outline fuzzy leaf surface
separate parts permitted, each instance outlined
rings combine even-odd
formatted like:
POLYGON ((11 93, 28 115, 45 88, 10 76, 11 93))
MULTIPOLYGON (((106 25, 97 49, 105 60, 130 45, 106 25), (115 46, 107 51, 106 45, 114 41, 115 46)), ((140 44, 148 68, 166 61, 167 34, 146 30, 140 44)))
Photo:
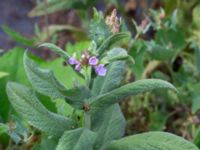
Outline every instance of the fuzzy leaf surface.
MULTIPOLYGON (((96 113, 91 116, 92 128, 92 130, 96 133, 97 133, 98 138, 96 140, 94 149, 97 150, 104 145, 110 141, 116 139, 118 139, 124 135, 125 127, 125 119, 118 104, 116 104, 104 110, 96 113)), ((94 82, 93 89, 93 94, 96 95, 105 93, 118 87, 120 84, 123 76, 125 63, 124 61, 115 61, 108 66, 108 71, 106 76, 104 77, 97 77, 94 82)))
POLYGON ((68 131, 65 132, 59 141, 56 150, 93 150, 93 146, 96 138, 96 134, 93 132, 87 129, 81 128, 77 128, 79 129, 76 129, 68 131))
POLYGON ((45 132, 52 136, 59 137, 62 135, 65 130, 67 130, 71 129, 76 126, 75 122, 72 120, 62 116, 53 113, 47 110, 36 97, 34 91, 22 85, 16 83, 10 82, 7 85, 6 89, 8 96, 9 100, 13 107, 19 115, 20 115, 33 126, 39 129, 40 130, 45 132))
POLYGON ((157 89, 169 89, 176 90, 176 89, 173 85, 168 82, 158 79, 145 79, 143 80, 139 80, 135 82, 127 84, 116 89, 106 93, 93 98, 90 101, 90 111, 92 112, 96 112, 107 108, 112 105, 121 101, 122 99, 128 97, 126 96, 134 95, 145 92, 150 91, 157 89))
POLYGON ((161 132, 149 132, 147 133, 139 134, 131 136, 126 137, 119 140, 114 141, 109 144, 104 150, 199 150, 195 145, 184 139, 175 135, 169 133, 161 132))

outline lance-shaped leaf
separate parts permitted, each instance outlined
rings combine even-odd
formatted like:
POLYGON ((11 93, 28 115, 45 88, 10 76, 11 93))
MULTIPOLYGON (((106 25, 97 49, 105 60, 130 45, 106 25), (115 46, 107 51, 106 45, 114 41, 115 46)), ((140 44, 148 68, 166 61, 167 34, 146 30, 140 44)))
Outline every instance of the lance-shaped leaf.
POLYGON ((122 139, 111 142, 108 146, 103 149, 104 150, 199 150, 195 145, 184 139, 175 135, 169 133, 161 132, 147 132, 149 133, 145 133, 131 136, 126 137, 122 139))
POLYGON ((115 48, 111 49, 111 50, 107 52, 106 56, 104 57, 102 61, 113 62, 113 61, 127 59, 128 58, 128 54, 126 50, 122 48, 115 48))
POLYGON ((46 47, 53 51, 54 52, 59 55, 66 60, 68 60, 70 57, 67 52, 66 52, 57 46, 51 43, 44 43, 39 46, 40 47, 46 47))
POLYGON ((108 37, 100 46, 97 51, 101 54, 107 49, 111 48, 111 46, 116 45, 114 44, 119 43, 126 39, 130 38, 130 34, 126 32, 120 32, 122 33, 117 33, 108 37))
MULTIPOLYGON (((96 139, 94 148, 95 150, 99 150, 102 146, 111 141, 111 140, 118 139, 124 135, 125 125, 125 119, 120 109, 119 104, 116 104, 104 110, 91 115, 91 120, 92 124, 91 125, 91 129, 96 133, 98 138, 96 139)), ((120 84, 123 76, 125 63, 124 61, 118 61, 111 63, 108 67, 108 71, 105 77, 97 77, 94 82, 93 89, 93 93, 95 96, 101 94, 108 92, 118 87, 120 84)))
POLYGON ((36 97, 34 92, 26 87, 22 85, 15 83, 8 83, 6 89, 8 96, 9 100, 13 107, 19 115, 20 115, 33 126, 51 135, 56 137, 60 137, 66 129, 67 130, 74 128, 76 125, 74 121, 65 117, 55 114, 47 110, 36 97))
POLYGON ((63 94, 66 90, 64 86, 60 83, 58 81, 55 77, 52 71, 44 69, 39 68, 36 63, 32 60, 28 58, 27 52, 25 52, 24 57, 24 64, 25 70, 27 74, 27 76, 29 80, 33 86, 38 92, 51 97, 54 99, 59 98, 65 98, 65 96, 63 94))
POLYGON ((67 131, 65 132, 59 141, 56 150, 93 150, 93 146, 96 138, 96 134, 93 132, 87 129, 82 128, 78 128, 78 129, 67 131))
POLYGON ((108 107, 118 102, 124 98, 131 95, 135 95, 140 93, 149 91, 157 89, 171 89, 176 90, 176 89, 173 85, 168 82, 158 79, 147 79, 143 80, 139 80, 135 82, 122 86, 119 88, 112 91, 98 96, 91 99, 90 102, 90 111, 93 112, 99 111, 108 107))
POLYGON ((72 89, 67 90, 55 77, 52 71, 46 69, 42 69, 38 67, 36 63, 27 56, 27 51, 24 55, 24 62, 25 70, 27 74, 29 80, 35 89, 37 91, 42 94, 49 96, 54 99, 58 98, 65 99, 67 102, 68 103, 77 108, 82 108, 84 102, 84 98, 85 99, 90 97, 90 93, 89 90, 85 87, 79 87, 72 89))
POLYGON ((106 93, 107 92, 116 88, 120 85, 123 75, 124 71, 125 63, 124 61, 117 61, 112 63, 108 66, 108 70, 106 76, 104 77, 97 76, 97 77, 94 81, 94 83, 92 89, 93 95, 97 96, 97 95, 106 93))
POLYGON ((96 140, 94 149, 97 150, 98 150, 104 145, 113 140, 119 139, 120 138, 124 135, 126 122, 122 112, 121 111, 119 104, 114 104, 116 105, 111 106, 103 111, 95 113, 96 114, 92 115, 92 130, 96 133, 97 133, 98 138, 96 140))

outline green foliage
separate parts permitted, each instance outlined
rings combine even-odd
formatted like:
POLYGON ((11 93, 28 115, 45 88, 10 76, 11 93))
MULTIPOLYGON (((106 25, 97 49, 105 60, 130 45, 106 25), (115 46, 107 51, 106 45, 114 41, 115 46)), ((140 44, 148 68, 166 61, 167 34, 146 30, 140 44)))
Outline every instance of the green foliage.
MULTIPOLYGON (((0 124, 0 135, 8 134, 16 143, 22 143, 26 150, 32 141, 32 137, 38 136, 39 140, 34 143, 33 149, 79 150, 83 149, 92 150, 126 150, 158 150, 189 150, 199 150, 196 146, 190 142, 169 133, 161 132, 150 132, 121 138, 125 135, 126 121, 119 104, 132 95, 136 101, 141 96, 141 104, 145 105, 147 111, 151 111, 151 114, 145 117, 149 119, 148 129, 155 130, 160 130, 164 129, 166 121, 170 115, 166 114, 166 106, 170 95, 177 99, 178 95, 174 91, 182 91, 189 88, 191 93, 186 96, 192 96, 193 102, 193 106, 192 110, 194 114, 199 108, 198 100, 199 96, 198 91, 199 88, 195 81, 199 81, 197 76, 194 81, 189 77, 192 70, 198 71, 198 67, 193 67, 194 60, 192 59, 188 66, 185 64, 177 69, 171 68, 172 62, 174 64, 179 54, 181 58, 188 57, 188 54, 182 54, 182 49, 187 48, 185 44, 192 45, 191 48, 198 49, 198 44, 190 40, 186 40, 185 35, 177 25, 177 11, 165 19, 160 14, 164 15, 164 10, 160 8, 160 11, 150 11, 151 16, 148 21, 145 27, 135 24, 136 30, 136 36, 133 40, 126 28, 121 26, 125 24, 115 14, 114 18, 115 20, 114 24, 119 27, 119 31, 113 32, 102 13, 94 10, 93 18, 90 23, 90 35, 91 41, 74 45, 68 44, 65 51, 53 44, 47 42, 39 46, 46 47, 61 57, 51 62, 45 62, 33 56, 29 56, 20 49, 13 54, 6 54, 0 58, 0 64, 2 61, 1 71, 9 74, 1 79, 3 84, 2 88, 5 93, 5 84, 7 83, 6 90, 9 101, 16 114, 20 116, 20 125, 16 120, 14 124, 14 130, 7 124, 0 124), (155 37, 149 41, 142 40, 138 40, 142 35, 146 33, 151 26, 155 31, 155 37), (163 104, 151 109, 148 109, 149 100, 157 100, 163 104), (159 79, 144 79, 154 77, 166 79, 179 86, 178 90, 169 82, 159 79), (160 65, 165 67, 164 71, 159 69, 160 65), (21 84, 30 85, 31 83, 32 89, 21 84), (144 93, 155 90, 154 94, 144 93), (66 67, 61 64, 64 62, 68 65, 66 67), (137 64, 133 66, 135 58, 137 64), (183 83, 188 83, 184 88, 183 83), (25 72, 30 83, 26 79, 25 72), (144 94, 136 97, 136 94, 144 94), (196 86, 192 88, 193 82, 196 86), (14 81, 16 82, 8 82, 8 80, 14 81), (129 84, 130 80, 135 80, 129 84), (168 90, 173 90, 170 94, 168 90), (13 60, 6 61, 8 58, 13 60), (155 59, 160 61, 151 61, 155 59)), ((43 15, 46 6, 46 12, 51 13, 55 11, 78 6, 85 8, 90 1, 85 1, 81 2, 82 6, 76 1, 67 2, 56 0, 50 0, 48 4, 42 3, 31 12, 31 16, 43 15)), ((6 112, 0 110, 2 117, 5 121, 8 117, 9 105, 7 101, 6 108, 6 112)), ((0 96, 7 100, 6 96, 0 92, 0 96)), ((198 139, 194 142, 198 144, 198 139)), ((197 58, 198 60, 198 53, 196 53, 197 58)), ((131 109, 127 109, 127 113, 131 109)))
POLYGON ((53 136, 60 137, 63 133, 65 130, 69 130, 70 129, 75 128, 76 125, 74 121, 50 112, 41 104, 36 96, 35 97, 34 91, 31 90, 26 87, 16 83, 8 83, 7 86, 6 90, 9 97, 10 102, 14 108, 17 112, 18 113, 32 125, 37 128, 53 136))
POLYGON ((53 72, 49 71, 50 70, 39 69, 35 63, 31 60, 28 58, 27 53, 25 53, 24 58, 24 64, 26 72, 28 77, 31 82, 31 84, 41 93, 50 96, 54 99, 59 98, 65 98, 65 96, 63 94, 66 90, 64 86, 56 80, 55 76, 54 76, 53 72))
POLYGON ((183 33, 179 30, 175 31, 171 29, 163 30, 165 29, 160 29, 156 34, 155 41, 147 42, 147 49, 152 57, 153 58, 158 60, 162 60, 171 59, 177 55, 180 51, 180 50, 184 48, 185 44, 185 41, 183 33))
POLYGON ((0 72, 0 78, 2 78, 9 75, 8 73, 4 72, 0 72))
POLYGON ((175 90, 174 86, 169 83, 168 82, 157 79, 147 79, 143 80, 140 80, 133 83, 125 84, 127 85, 121 86, 121 87, 106 93, 93 98, 90 101, 90 111, 93 112, 99 111, 108 107, 114 104, 131 95, 135 95, 140 93, 149 91, 157 89, 171 89, 175 90))
POLYGON ((99 47, 98 50, 100 54, 104 52, 104 50, 108 50, 109 49, 114 45, 117 43, 119 44, 121 42, 125 39, 127 39, 131 36, 130 35, 129 33, 125 33, 121 32, 123 33, 118 33, 110 36, 107 38, 106 39, 99 47))
MULTIPOLYGON (((125 123, 125 119, 120 109, 119 104, 116 104, 112 106, 103 111, 98 112, 91 116, 92 127, 91 128, 97 133, 97 137, 95 147, 97 150, 104 145, 114 139, 118 139, 124 135, 125 123)), ((108 71, 106 77, 102 78, 103 77, 97 77, 94 82, 92 90, 94 96, 108 92, 113 89, 117 88, 120 84, 123 77, 125 62, 123 61, 118 61, 111 63, 108 68, 108 71)))
POLYGON ((49 14, 57 11, 71 8, 80 8, 85 9, 87 5, 88 4, 83 4, 85 3, 79 0, 70 1, 54 0, 50 0, 46 2, 48 3, 47 4, 44 2, 39 3, 29 14, 30 17, 41 16, 46 14, 46 11, 43 10, 47 9, 47 13, 49 14))
POLYGON ((25 72, 23 66, 23 56, 24 50, 23 52, 22 48, 15 48, 13 49, 12 49, 7 53, 0 57, 0 70, 9 74, 8 76, 4 76, 3 78, 0 78, 0 99, 0 103, 1 107, 0 112, 0 117, 3 121, 7 121, 8 117, 8 114, 10 110, 10 108, 6 92, 5 93, 5 88, 8 80, 9 81, 15 81, 20 83, 27 84, 28 82, 26 78, 25 72))
POLYGON ((26 37, 25 37, 19 33, 10 28, 6 26, 2 26, 3 31, 10 37, 16 41, 24 45, 29 46, 33 46, 34 44, 34 40, 33 39, 29 39, 26 37))
POLYGON ((169 133, 157 132, 150 132, 148 133, 140 134, 127 137, 121 139, 113 142, 106 147, 105 150, 148 150, 156 150, 154 149, 164 150, 168 149, 169 150, 198 150, 198 148, 189 142, 181 138, 169 133))
POLYGON ((93 145, 95 141, 96 137, 96 134, 93 132, 87 129, 82 128, 78 128, 78 129, 67 131, 66 131, 60 139, 57 148, 56 146, 56 150, 77 150, 84 149, 91 150, 93 149, 93 145))

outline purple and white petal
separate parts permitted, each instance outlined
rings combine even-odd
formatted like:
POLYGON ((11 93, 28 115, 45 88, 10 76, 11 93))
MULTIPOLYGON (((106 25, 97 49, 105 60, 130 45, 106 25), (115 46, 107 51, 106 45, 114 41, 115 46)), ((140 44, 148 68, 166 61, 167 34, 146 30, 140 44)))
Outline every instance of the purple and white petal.
POLYGON ((99 61, 97 57, 95 56, 93 56, 89 58, 89 65, 95 66, 96 65, 97 65, 99 61))
POLYGON ((103 64, 99 64, 98 66, 95 66, 95 71, 97 74, 97 75, 101 76, 105 76, 107 72, 107 70, 104 66, 103 64))
POLYGON ((75 57, 71 57, 70 59, 69 57, 68 63, 71 65, 75 65, 79 64, 79 62, 75 57))
POLYGON ((80 71, 81 69, 81 63, 78 63, 75 67, 76 72, 77 71, 80 71))

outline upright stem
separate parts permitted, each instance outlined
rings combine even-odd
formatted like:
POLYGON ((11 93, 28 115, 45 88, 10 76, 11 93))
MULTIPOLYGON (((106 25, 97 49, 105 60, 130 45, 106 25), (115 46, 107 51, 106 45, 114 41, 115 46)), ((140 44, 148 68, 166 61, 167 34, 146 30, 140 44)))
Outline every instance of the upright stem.
POLYGON ((86 112, 84 112, 84 127, 88 129, 92 128, 91 127, 91 118, 90 114, 89 114, 86 112))

